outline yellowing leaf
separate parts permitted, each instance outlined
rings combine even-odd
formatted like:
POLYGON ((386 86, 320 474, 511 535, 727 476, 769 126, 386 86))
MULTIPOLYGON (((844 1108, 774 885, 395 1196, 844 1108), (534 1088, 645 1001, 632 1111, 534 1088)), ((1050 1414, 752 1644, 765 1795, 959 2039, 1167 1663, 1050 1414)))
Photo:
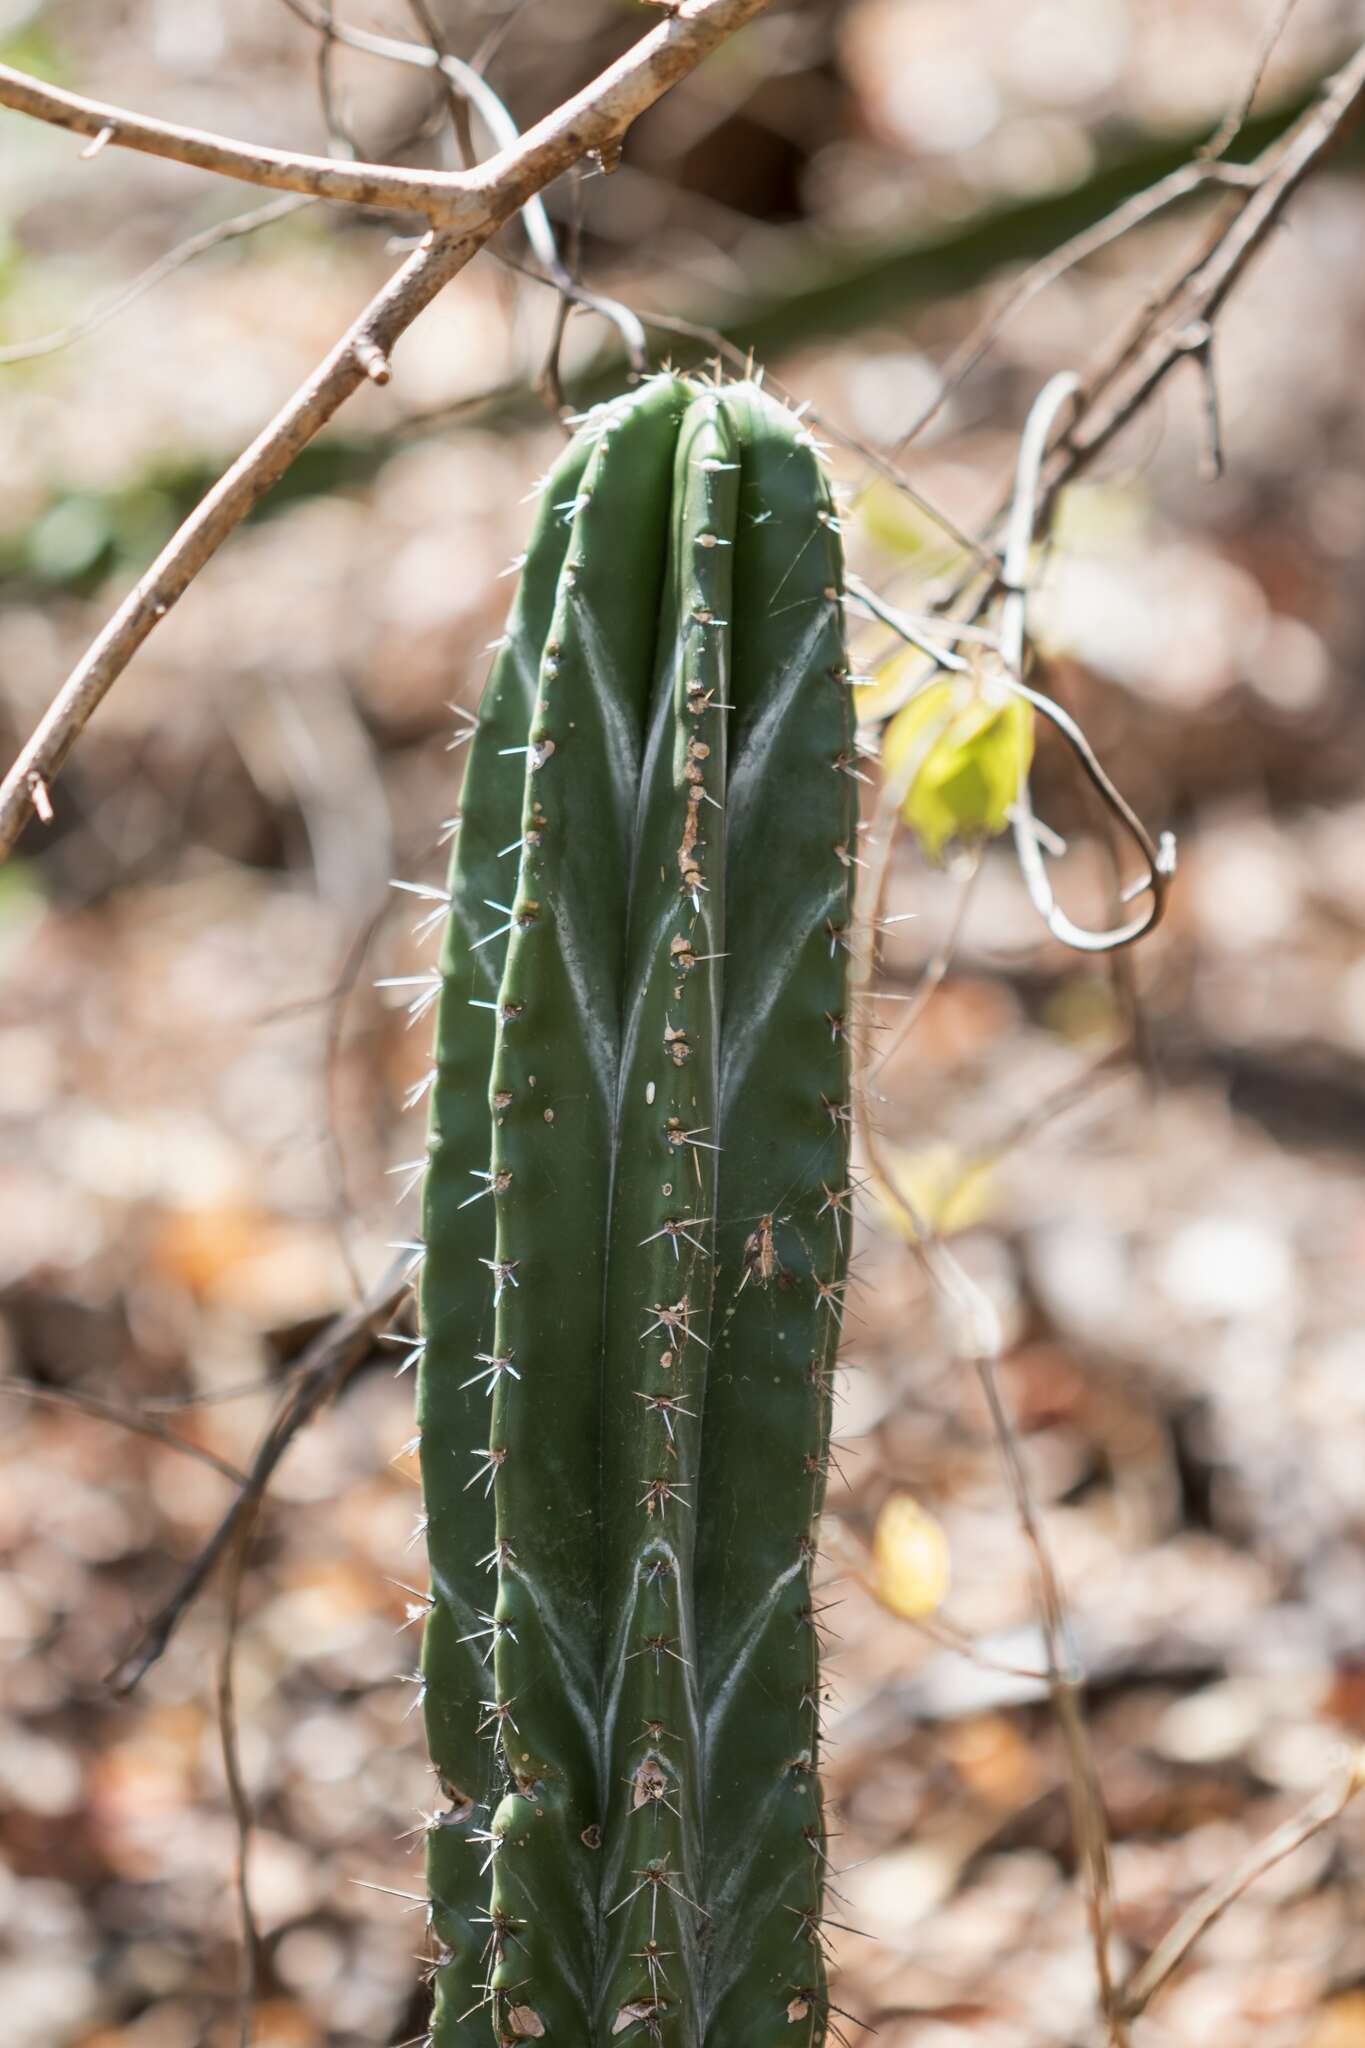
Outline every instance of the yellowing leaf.
POLYGON ((974 1227, 990 1215, 994 1192, 990 1163, 963 1154, 950 1144, 939 1143, 906 1150, 885 1143, 877 1149, 890 1187, 879 1189, 883 1211, 898 1232, 912 1242, 916 1236, 903 1208, 893 1198, 898 1193, 934 1235, 945 1237, 974 1227))
POLYGON ((885 1606, 904 1619, 920 1620, 934 1613, 945 1600, 951 1584, 951 1560, 947 1537, 940 1523, 910 1494, 894 1494, 881 1509, 873 1540, 873 1588, 885 1606))
POLYGON ((904 791, 900 814, 916 833, 926 854, 937 861, 951 842, 972 845, 1003 831, 1033 756, 1033 713, 1031 707, 1003 684, 974 676, 948 679, 923 688, 893 717, 884 734, 882 752, 883 774, 890 785, 904 791))
POLYGON ((860 496, 858 514, 864 532, 877 547, 904 560, 921 560, 932 555, 934 569, 947 572, 963 555, 957 547, 946 548, 942 529, 889 481, 881 478, 874 480, 860 496))
POLYGON ((916 677, 924 671, 925 657, 917 648, 907 647, 892 656, 880 666, 873 679, 856 685, 853 691, 856 715, 860 724, 879 725, 902 708, 915 692, 916 677))

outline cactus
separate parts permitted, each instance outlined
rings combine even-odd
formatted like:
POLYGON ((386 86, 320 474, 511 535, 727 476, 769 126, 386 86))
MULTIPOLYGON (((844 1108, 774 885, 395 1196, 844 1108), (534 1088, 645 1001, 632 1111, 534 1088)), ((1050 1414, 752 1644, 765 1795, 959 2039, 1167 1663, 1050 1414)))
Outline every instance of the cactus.
POLYGON ((635 2037, 686 2048, 819 2043, 828 2015, 820 1929, 825 1847, 818 1777, 819 1657, 811 1584, 848 1249, 848 1063, 844 1013, 856 808, 837 525, 810 435, 752 383, 713 388, 665 375, 589 416, 549 477, 518 594, 480 709, 455 837, 440 985, 423 1237, 418 1411, 432 1589, 421 1660, 428 1741, 443 1800, 426 1834, 436 1962, 433 2048, 540 2038, 582 2048, 635 2037))

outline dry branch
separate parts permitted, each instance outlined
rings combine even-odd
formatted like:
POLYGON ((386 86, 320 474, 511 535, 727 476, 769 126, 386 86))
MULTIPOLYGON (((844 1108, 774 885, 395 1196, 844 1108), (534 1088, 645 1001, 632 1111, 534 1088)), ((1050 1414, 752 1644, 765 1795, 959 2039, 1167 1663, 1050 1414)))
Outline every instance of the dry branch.
POLYGON ((372 1353, 378 1336, 392 1320, 409 1290, 409 1263, 402 1260, 363 1305, 336 1318, 311 1343, 299 1361, 276 1416, 259 1443, 241 1487, 214 1532, 180 1582, 109 1677, 109 1683, 118 1693, 129 1693, 164 1652, 185 1614, 232 1546, 246 1542, 274 1472, 297 1432, 332 1399, 372 1353))
POLYGON ((588 152, 614 146, 634 120, 726 38, 765 7, 769 0, 688 0, 600 76, 525 134, 521 143, 467 172, 443 172, 337 160, 250 144, 155 119, 63 90, 0 64, 0 106, 89 137, 100 147, 125 147, 269 188, 354 204, 417 212, 435 227, 476 232, 491 219, 494 226, 588 152))
MULTIPOLYGON (((510 216, 587 153, 614 147, 632 122, 724 40, 765 8, 769 0, 689 0, 575 97, 472 173, 425 174, 429 204, 340 188, 333 178, 368 178, 374 169, 224 144, 232 157, 207 165, 258 183, 374 204, 400 204, 459 226, 434 228, 316 370, 192 513, 74 669, 0 787, 0 859, 8 853, 31 816, 50 807, 49 785, 105 694, 139 648, 222 544, 351 395, 370 378, 383 382, 393 346, 414 320, 510 216)), ((172 129, 65 95, 0 66, 0 102, 47 121, 193 163, 184 142, 194 131, 172 129)), ((409 193, 408 174, 384 171, 409 193)))
POLYGON ((484 207, 466 175, 348 162, 250 144, 150 118, 62 90, 0 64, 0 106, 93 139, 103 147, 114 145, 179 162, 265 188, 362 205, 416 212, 436 225, 472 225, 484 207))
POLYGON ((1174 368, 1188 357, 1207 358, 1213 326, 1227 299, 1281 218, 1292 195, 1358 110, 1365 95, 1365 48, 1363 44, 1286 136, 1269 148, 1238 180, 1242 188, 1236 213, 1212 232, 1201 255, 1133 325, 1098 373, 1087 380, 1073 425, 1060 436, 1045 474, 1040 508, 1044 515, 1063 486, 1090 463, 1147 404, 1174 368))
POLYGON ((10 1394, 39 1404, 67 1409, 111 1424, 130 1433, 140 1435, 178 1453, 196 1460, 237 1485, 246 1484, 246 1475, 219 1454, 176 1433, 146 1409, 125 1408, 79 1389, 53 1387, 19 1376, 0 1378, 0 1394, 10 1394))
POLYGON ((1119 2008, 1125 2018, 1137 2019, 1209 1927, 1262 1876, 1339 1818, 1365 1785, 1365 1760, 1358 1756, 1352 1760, 1338 1784, 1318 1793, 1303 1810, 1250 1849, 1230 1870, 1207 1889, 1187 1908, 1145 1961, 1124 1984, 1119 1995, 1119 2008))

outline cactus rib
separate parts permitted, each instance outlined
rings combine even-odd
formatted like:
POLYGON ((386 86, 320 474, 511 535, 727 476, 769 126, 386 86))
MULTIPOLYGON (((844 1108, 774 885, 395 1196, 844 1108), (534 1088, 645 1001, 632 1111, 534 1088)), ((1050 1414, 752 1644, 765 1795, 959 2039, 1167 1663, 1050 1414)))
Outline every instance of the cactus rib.
POLYGON ((495 1597, 496 1581, 485 1568, 495 1543, 494 1508, 479 1489, 452 1483, 467 1447, 486 1434, 487 1400, 473 1375, 478 1355, 492 1349, 494 1297, 517 1278, 496 1268, 494 1219, 487 1201, 475 1200, 492 1149, 488 1081, 495 1037, 494 1010, 506 951, 506 936, 476 945, 493 920, 486 901, 507 893, 508 843, 518 840, 526 763, 512 749, 526 744, 540 663, 570 535, 559 505, 576 499, 591 448, 586 439, 572 443, 550 476, 506 633, 486 685, 472 741, 449 875, 450 910, 439 964, 443 990, 438 1013, 423 1212, 423 1241, 436 1252, 423 1261, 419 1290, 423 1341, 417 1371, 417 1403, 432 1605, 423 1630, 422 1673, 427 1744, 445 1806, 429 1837, 427 1860, 434 1932, 444 1959, 436 1974, 436 2036, 446 2048, 487 2041, 487 2017, 471 2018, 482 1997, 484 1930, 489 1894, 479 1836, 487 1831, 500 1785, 493 1749, 479 1733, 493 1685, 478 1633, 495 1597))

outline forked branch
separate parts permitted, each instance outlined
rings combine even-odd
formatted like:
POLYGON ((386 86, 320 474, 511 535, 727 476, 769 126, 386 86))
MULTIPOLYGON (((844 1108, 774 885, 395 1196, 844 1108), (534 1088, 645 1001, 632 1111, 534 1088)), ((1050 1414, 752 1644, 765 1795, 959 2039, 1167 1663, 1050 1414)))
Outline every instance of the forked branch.
POLYGON ((50 816, 49 786, 114 680, 226 539, 290 467, 302 450, 364 382, 387 380, 390 354, 400 336, 496 231, 534 195, 593 150, 613 149, 632 122, 722 42, 766 7, 769 0, 687 0, 613 65, 514 144, 470 172, 413 174, 268 151, 178 129, 85 101, 0 66, 0 102, 51 123, 262 184, 368 204, 399 205, 439 222, 318 367, 183 524, 74 669, 0 787, 0 859, 7 855, 32 815, 50 816), (367 182, 377 170, 386 187, 367 182))
POLYGON ((477 231, 490 217, 495 225, 588 152, 614 146, 634 120, 740 26, 766 8, 769 0, 686 0, 624 56, 524 135, 519 143, 469 171, 445 172, 337 160, 247 143, 163 121, 68 92, 0 64, 0 105, 90 138, 95 145, 130 148, 268 188, 361 205, 416 212, 437 228, 477 231))

